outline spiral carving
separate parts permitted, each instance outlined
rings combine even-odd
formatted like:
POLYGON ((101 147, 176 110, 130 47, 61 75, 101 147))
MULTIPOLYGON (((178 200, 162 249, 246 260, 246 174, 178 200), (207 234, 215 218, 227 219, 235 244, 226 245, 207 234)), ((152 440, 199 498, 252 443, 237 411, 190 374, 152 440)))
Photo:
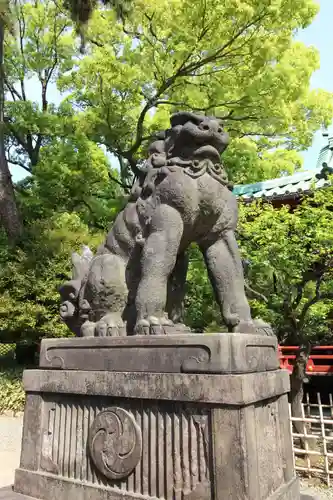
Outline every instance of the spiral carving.
POLYGON ((88 445, 92 461, 98 470, 106 477, 114 480, 121 479, 130 474, 140 461, 142 450, 142 438, 140 429, 132 415, 124 409, 117 407, 112 407, 103 411, 97 415, 90 429, 88 439, 88 445))

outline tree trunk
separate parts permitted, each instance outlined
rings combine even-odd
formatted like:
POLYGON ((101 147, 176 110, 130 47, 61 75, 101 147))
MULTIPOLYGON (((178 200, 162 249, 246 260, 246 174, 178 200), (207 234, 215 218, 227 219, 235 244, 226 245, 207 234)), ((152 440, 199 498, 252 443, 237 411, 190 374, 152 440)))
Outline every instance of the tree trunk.
POLYGON ((0 17, 0 222, 6 232, 8 239, 11 243, 16 242, 22 232, 22 225, 16 203, 14 189, 8 165, 5 154, 4 133, 4 104, 5 100, 4 89, 4 70, 3 66, 4 54, 4 38, 5 24, 4 20, 0 17))
MULTIPOLYGON (((306 377, 306 366, 308 361, 310 350, 309 344, 304 346, 300 346, 299 350, 296 356, 294 367, 290 378, 291 386, 290 398, 291 408, 291 413, 293 417, 300 418, 303 416, 302 407, 304 392, 303 384, 306 377)), ((296 433, 300 434, 304 434, 306 424, 300 421, 297 421, 292 423, 296 433)), ((304 438, 300 438, 301 445, 304 449, 306 440, 304 438)), ((307 440, 310 449, 311 447, 311 443, 307 440)))

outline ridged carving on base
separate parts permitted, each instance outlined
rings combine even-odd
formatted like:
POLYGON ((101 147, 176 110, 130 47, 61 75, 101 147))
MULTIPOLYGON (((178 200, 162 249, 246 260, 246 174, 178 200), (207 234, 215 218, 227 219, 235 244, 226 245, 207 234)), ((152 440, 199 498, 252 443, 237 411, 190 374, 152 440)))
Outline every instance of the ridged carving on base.
POLYGON ((76 397, 62 396, 61 401, 46 403, 45 408, 49 415, 51 434, 49 434, 49 457, 57 467, 58 473, 53 473, 65 478, 77 480, 125 492, 169 500, 207 500, 211 499, 209 473, 209 464, 210 448, 208 428, 210 424, 209 411, 190 404, 160 402, 156 405, 149 402, 138 402, 136 406, 117 401, 117 407, 112 409, 113 415, 110 414, 110 400, 89 398, 84 401, 76 397), (104 459, 109 453, 106 468, 114 472, 106 474, 106 469, 101 470, 100 462, 91 458, 89 449, 96 449, 92 443, 92 436, 98 436, 98 429, 102 429, 103 446, 97 445, 99 450, 103 449, 104 459), (122 469, 121 461, 115 460, 116 455, 131 450, 136 462, 129 463, 122 469), (122 435, 124 440, 115 453, 115 436, 114 431, 118 432, 118 439, 122 432, 121 419, 126 422, 127 429, 122 435), (140 433, 142 437, 142 450, 138 459, 138 451, 141 445, 140 433), (111 433, 107 440, 107 427, 111 433), (126 436, 130 439, 127 443, 126 436))

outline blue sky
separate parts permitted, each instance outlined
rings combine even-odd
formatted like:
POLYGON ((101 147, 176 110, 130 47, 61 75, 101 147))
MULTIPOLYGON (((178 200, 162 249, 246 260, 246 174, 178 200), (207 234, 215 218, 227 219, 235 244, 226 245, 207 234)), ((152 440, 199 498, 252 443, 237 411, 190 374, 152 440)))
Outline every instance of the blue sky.
MULTIPOLYGON (((333 0, 319 0, 320 7, 320 11, 313 23, 307 28, 299 32, 298 38, 307 45, 313 45, 319 50, 320 54, 321 65, 320 69, 313 74, 311 84, 312 88, 321 88, 333 92, 333 63, 332 58, 333 36, 332 22, 333 16, 333 0)), ((314 137, 312 146, 308 150, 303 153, 304 161, 304 169, 310 169, 315 168, 320 148, 327 144, 322 136, 322 132, 318 131, 314 137)), ((28 83, 27 94, 31 100, 39 101, 40 92, 38 82, 32 81, 28 83)), ((49 89, 48 100, 59 103, 60 95, 53 84, 49 89)), ((11 170, 13 176, 13 180, 16 181, 26 176, 26 172, 18 167, 14 166, 11 170)), ((333 126, 330 131, 333 133, 333 126)))
MULTIPOLYGON (((333 62, 332 58, 333 36, 332 22, 333 18, 333 0, 319 0, 320 11, 313 23, 307 28, 299 33, 298 38, 306 44, 315 46, 320 51, 320 69, 313 74, 311 84, 312 88, 321 88, 333 92, 333 62)), ((314 136, 312 147, 307 151, 303 153, 304 161, 304 169, 308 169, 315 168, 320 148, 327 144, 320 130, 314 136)), ((333 133, 333 127, 329 131, 333 133)))

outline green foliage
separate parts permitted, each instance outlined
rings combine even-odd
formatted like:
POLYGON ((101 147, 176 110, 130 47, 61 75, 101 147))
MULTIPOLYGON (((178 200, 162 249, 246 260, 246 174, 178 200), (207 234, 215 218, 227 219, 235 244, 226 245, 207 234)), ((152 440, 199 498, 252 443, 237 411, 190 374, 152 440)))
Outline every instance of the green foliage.
POLYGON ((200 332, 213 330, 217 331, 221 331, 221 317, 216 302, 215 302, 211 285, 209 281, 203 257, 198 247, 194 245, 190 248, 189 255, 189 266, 187 278, 187 293, 185 301, 185 323, 194 331, 200 332))
POLYGON ((123 202, 124 194, 120 187, 114 182, 110 182, 109 174, 113 174, 114 178, 118 180, 118 172, 111 169, 104 153, 96 144, 77 132, 74 136, 70 136, 65 140, 55 140, 41 150, 39 162, 36 166, 30 187, 30 198, 36 199, 45 212, 51 214, 60 209, 64 211, 80 213, 82 220, 92 227, 106 229, 117 213, 123 202))
POLYGON ((0 414, 7 411, 11 411, 15 414, 24 410, 25 395, 22 383, 22 378, 23 370, 18 368, 6 369, 2 368, 0 372, 0 391, 1 395, 0 402, 0 414))
POLYGON ((65 74, 74 67, 77 54, 76 42, 71 22, 59 3, 48 0, 44 2, 16 2, 12 12, 16 22, 16 33, 6 39, 6 68, 5 85, 7 90, 6 113, 7 134, 6 143, 8 160, 14 165, 19 165, 32 174, 30 178, 23 181, 17 186, 19 203, 25 224, 32 220, 51 217, 58 210, 79 213, 83 221, 93 228, 106 228, 124 202, 124 194, 118 172, 114 171, 104 151, 87 137, 81 122, 76 119, 75 109, 65 100, 57 106, 49 102, 49 95, 60 75, 65 74), (32 81, 37 85, 33 100, 29 99, 29 90, 32 81))
POLYGON ((13 360, 15 355, 15 344, 1 344, 0 342, 0 366, 4 360, 13 360))
MULTIPOLYGON (((7 37, 5 49, 7 137, 8 157, 12 163, 20 165, 33 173, 43 154, 44 162, 49 151, 54 163, 55 154, 59 153, 63 162, 65 148, 70 156, 72 142, 82 142, 83 137, 105 147, 120 160, 120 181, 126 186, 137 161, 144 155, 149 137, 158 130, 168 127, 171 112, 182 108, 222 116, 234 140, 224 159, 233 182, 255 182, 298 170, 302 161, 296 151, 310 145, 314 131, 332 119, 332 95, 321 90, 310 90, 310 77, 320 64, 317 51, 293 40, 296 30, 310 24, 318 9, 313 0, 300 0, 293 2, 279 0, 260 2, 253 0, 225 2, 212 0, 201 2, 155 0, 130 2, 109 2, 110 8, 96 9, 87 28, 87 53, 80 56, 72 22, 59 2, 48 1, 26 2, 21 0, 15 3, 13 14, 17 26, 16 34, 7 37), (50 85, 56 84, 60 90, 69 93, 58 107, 49 102, 50 85), (29 99, 27 82, 33 79, 40 88, 39 98, 29 99), (126 16, 120 15, 122 10, 126 9, 126 16)), ((78 21, 77 2, 66 2, 74 17, 78 21)), ((96 2, 88 2, 87 18, 96 2)), ((85 198, 81 203, 91 205, 91 200, 85 198)))
POLYGON ((317 5, 311 0, 286 1, 279 0, 259 2, 252 0, 227 2, 212 0, 197 2, 173 0, 135 0, 125 21, 117 21, 113 10, 94 11, 87 34, 87 54, 72 71, 62 75, 58 82, 61 89, 72 92, 68 99, 82 111, 77 116, 89 137, 105 146, 133 166, 146 146, 145 138, 157 129, 166 127, 171 112, 180 109, 198 110, 224 117, 227 129, 236 138, 227 162, 234 180, 251 182, 299 169, 300 158, 293 150, 302 149, 310 145, 314 131, 324 123, 330 123, 332 115, 332 96, 327 92, 309 89, 311 74, 319 67, 318 51, 292 40, 296 30, 310 24, 317 11, 317 5), (248 157, 252 158, 251 169, 245 167, 248 157))
POLYGON ((252 183, 276 178, 280 176, 290 175, 301 168, 302 164, 302 157, 296 150, 283 149, 267 150, 267 140, 265 139, 256 142, 248 138, 234 138, 230 145, 223 156, 223 160, 230 179, 235 183, 240 184, 252 183))
POLYGON ((10 162, 21 166, 29 171, 33 171, 34 166, 38 163, 40 150, 50 138, 64 138, 72 126, 72 112, 62 106, 57 107, 49 102, 50 85, 54 85, 59 75, 73 68, 76 43, 71 29, 71 23, 59 4, 50 0, 31 2, 27 2, 19 0, 13 4, 12 15, 16 28, 12 35, 7 37, 5 41, 5 85, 7 96, 5 111, 7 128, 7 155, 10 162), (33 81, 36 87, 33 100, 29 100, 28 89, 33 81))
POLYGON ((56 214, 51 218, 40 222, 35 221, 34 225, 28 229, 25 238, 20 247, 13 250, 3 245, 0 256, 0 341, 17 341, 23 339, 37 340, 44 336, 62 336, 70 334, 67 328, 60 320, 58 312, 60 300, 58 292, 59 286, 71 276, 71 268, 70 255, 72 251, 77 250, 84 244, 89 244, 93 251, 100 242, 103 235, 89 232, 88 228, 81 220, 77 214, 64 213, 56 214))
POLYGON ((268 203, 258 203, 241 206, 239 238, 243 255, 249 263, 247 277, 250 286, 254 291, 251 302, 253 313, 273 323, 281 341, 301 343, 314 342, 332 335, 333 289, 333 221, 332 217, 333 203, 333 187, 315 191, 312 196, 305 197, 295 210, 290 210, 287 205, 278 210, 268 203))
MULTIPOLYGON (((4 238, 0 242, 0 339, 39 338, 44 335, 62 336, 69 333, 58 319, 59 298, 57 288, 70 274, 70 253, 85 243, 94 248, 125 202, 137 161, 143 157, 151 135, 168 126, 170 114, 180 108, 222 116, 233 139, 223 159, 232 180, 239 183, 254 182, 293 172, 301 167, 299 152, 311 143, 313 132, 332 118, 332 94, 310 88, 310 78, 319 65, 318 52, 292 39, 296 31, 310 24, 318 9, 313 0, 246 0, 191 2, 187 0, 134 0, 125 17, 119 15, 118 2, 111 2, 110 8, 96 9, 85 29, 87 52, 82 56, 72 22, 60 3, 50 0, 29 2, 19 0, 13 4, 12 18, 17 30, 7 37, 5 46, 6 128, 6 154, 12 163, 23 166, 32 175, 16 186, 18 201, 25 227, 23 242, 15 249, 9 248, 4 238), (66 94, 58 106, 49 102, 50 87, 55 85, 66 94), (40 92, 29 99, 28 80, 36 82, 40 92), (112 167, 105 150, 119 160, 119 173, 112 167)), ((298 300, 298 285, 310 267, 329 258, 330 237, 326 241, 322 231, 331 231, 327 198, 314 208, 308 200, 292 214, 287 210, 273 211, 269 205, 245 207, 242 213, 241 243, 244 254, 251 262, 248 278, 250 286, 259 292, 251 302, 254 314, 272 321, 280 332, 310 337, 314 328, 323 336, 329 332, 328 316, 331 303, 321 299, 307 309, 301 330, 297 321, 307 302, 316 295, 316 279, 306 280, 297 306, 290 311, 286 305, 298 300)), ((220 318, 200 253, 194 247, 191 251, 186 310, 188 324, 195 330, 220 330, 220 318)), ((326 273, 320 284, 321 293, 328 293, 330 279, 326 273)))

